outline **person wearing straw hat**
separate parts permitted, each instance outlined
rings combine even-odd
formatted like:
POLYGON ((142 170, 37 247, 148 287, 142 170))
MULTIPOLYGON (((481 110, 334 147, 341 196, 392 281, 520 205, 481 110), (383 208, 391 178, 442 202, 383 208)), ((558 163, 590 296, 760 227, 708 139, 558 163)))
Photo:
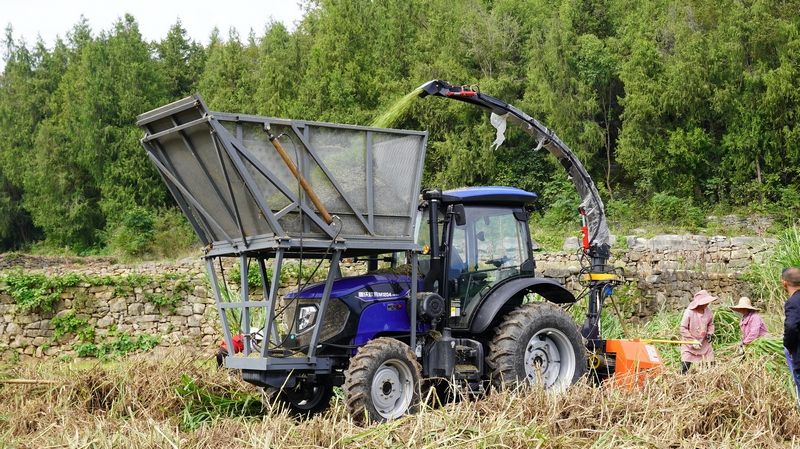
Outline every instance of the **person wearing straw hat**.
POLYGON ((753 306, 748 297, 741 297, 736 305, 730 309, 742 315, 740 322, 740 329, 742 333, 742 340, 739 344, 740 352, 743 352, 744 348, 758 338, 769 334, 767 329, 765 323, 758 313, 759 309, 753 306))
MULTIPOLYGON (((250 347, 253 351, 258 350, 258 344, 263 340, 263 335, 260 328, 252 327, 249 334, 250 338, 250 347)), ((232 339, 233 353, 238 353, 244 351, 244 343, 245 339, 243 334, 233 335, 232 339)), ((223 341, 219 347, 216 356, 218 368, 222 367, 224 362, 224 358, 229 355, 226 342, 223 341)))
POLYGON ((705 290, 701 290, 694 294, 693 300, 688 306, 684 313, 680 326, 680 332, 684 340, 696 340, 700 344, 681 344, 682 375, 686 373, 693 363, 714 362, 714 354, 711 342, 711 338, 715 329, 713 319, 713 313, 707 305, 718 299, 705 290))

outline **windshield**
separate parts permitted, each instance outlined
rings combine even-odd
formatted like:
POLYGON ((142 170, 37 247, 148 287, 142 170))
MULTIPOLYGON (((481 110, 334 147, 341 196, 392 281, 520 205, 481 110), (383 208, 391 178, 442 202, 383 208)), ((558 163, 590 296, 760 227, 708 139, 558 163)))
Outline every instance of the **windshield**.
POLYGON ((466 223, 461 226, 454 226, 452 232, 451 256, 449 265, 451 270, 455 270, 459 273, 491 270, 503 267, 508 268, 520 266, 530 255, 529 239, 526 230, 527 222, 518 220, 512 209, 506 208, 484 207, 470 207, 465 209, 466 215, 466 223))
POLYGON ((450 300, 451 326, 455 328, 463 328, 468 326, 470 319, 480 300, 493 286, 507 278, 521 274, 524 261, 532 257, 527 229, 526 214, 520 209, 493 207, 472 207, 465 208, 466 216, 466 224, 452 227, 452 244, 448 266, 448 278, 450 282, 447 294, 450 300))
MULTIPOLYGON (((523 274, 523 269, 529 270, 526 274, 532 274, 533 264, 524 264, 532 255, 527 224, 527 216, 521 208, 481 206, 464 207, 465 223, 459 226, 452 219, 449 228, 449 235, 442 235, 443 213, 439 217, 439 234, 441 238, 441 254, 444 259, 447 281, 445 294, 449 302, 450 310, 450 325, 456 328, 468 326, 472 314, 480 300, 493 286, 507 278, 523 274)), ((417 217, 417 231, 416 242, 421 246, 430 246, 430 229, 427 210, 422 210, 417 217)), ((425 276, 429 267, 430 255, 419 255, 420 275, 425 276)))

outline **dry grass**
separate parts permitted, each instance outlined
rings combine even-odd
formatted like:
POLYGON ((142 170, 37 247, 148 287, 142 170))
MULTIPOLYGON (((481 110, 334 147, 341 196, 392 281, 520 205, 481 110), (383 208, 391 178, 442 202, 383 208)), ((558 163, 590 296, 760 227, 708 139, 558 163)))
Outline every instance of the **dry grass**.
POLYGON ((348 417, 340 400, 335 399, 330 411, 309 421, 297 421, 282 413, 244 403, 259 397, 256 389, 224 371, 217 371, 209 360, 175 352, 160 359, 141 355, 113 365, 80 366, 54 362, 14 364, 0 369, 0 377, 58 381, 54 384, 0 384, 0 447, 23 448, 61 447, 68 448, 100 448, 123 447, 151 448, 296 447, 385 447, 442 448, 473 447, 546 448, 747 448, 798 447, 800 443, 800 412, 793 406, 783 376, 764 369, 760 360, 723 362, 696 374, 682 376, 668 371, 646 383, 641 390, 623 390, 580 383, 559 396, 536 390, 521 393, 496 393, 478 401, 467 401, 438 408, 426 408, 419 414, 388 423, 366 427, 356 426, 348 417), (186 389, 187 379, 196 389, 186 389))

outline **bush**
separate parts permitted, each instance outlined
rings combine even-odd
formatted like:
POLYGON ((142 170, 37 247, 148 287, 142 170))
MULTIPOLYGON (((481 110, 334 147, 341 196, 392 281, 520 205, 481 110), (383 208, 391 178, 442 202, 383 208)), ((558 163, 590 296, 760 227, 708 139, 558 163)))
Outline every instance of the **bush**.
POLYGON ((121 222, 110 226, 110 230, 105 234, 106 252, 112 254, 121 254, 135 258, 154 257, 161 259, 169 259, 182 257, 191 252, 198 250, 199 246, 197 238, 192 228, 180 209, 176 208, 167 208, 156 211, 138 207, 129 211, 121 222))
POLYGON ((613 225, 618 228, 622 228, 628 224, 633 223, 639 219, 639 212, 641 209, 635 205, 632 201, 620 199, 610 199, 604 203, 607 220, 609 227, 613 225))
POLYGON ((701 209, 692 205, 690 200, 685 199, 673 196, 666 193, 655 193, 651 200, 649 210, 649 218, 653 221, 670 222, 679 225, 694 228, 702 227, 705 223, 705 217, 701 209))
POLYGON ((128 211, 125 216, 112 233, 110 240, 109 245, 112 250, 121 252, 126 255, 139 257, 143 256, 148 246, 154 241, 155 231, 155 223, 154 219, 148 210, 140 207, 136 207, 128 211))
POLYGON ((188 221, 179 208, 169 208, 158 211, 155 217, 155 233, 150 247, 155 255, 161 258, 175 258, 180 257, 190 251, 199 248, 199 242, 197 237, 188 221))
POLYGON ((780 198, 777 207, 778 218, 781 223, 788 226, 792 226, 796 224, 800 215, 800 193, 795 185, 791 185, 780 190, 780 198))
POLYGON ((579 228, 581 220, 578 210, 581 200, 573 184, 564 177, 554 179, 554 181, 546 185, 538 202, 542 207, 543 213, 539 221, 542 226, 559 228, 566 224, 574 224, 579 228))

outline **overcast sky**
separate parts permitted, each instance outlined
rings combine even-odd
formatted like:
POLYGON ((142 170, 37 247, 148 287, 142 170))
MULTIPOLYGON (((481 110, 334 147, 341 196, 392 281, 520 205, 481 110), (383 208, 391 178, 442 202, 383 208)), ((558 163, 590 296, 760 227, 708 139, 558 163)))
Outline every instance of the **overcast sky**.
MULTIPOLYGON (((252 28, 259 37, 270 18, 283 23, 292 31, 295 22, 301 20, 302 12, 297 0, 230 0, 224 1, 196 0, 0 0, 0 23, 4 39, 7 25, 12 24, 14 41, 24 38, 28 48, 32 48, 40 35, 48 48, 52 48, 57 35, 63 39, 83 15, 87 20, 94 36, 103 30, 110 30, 115 22, 126 13, 133 15, 145 40, 150 41, 164 38, 170 28, 179 18, 190 39, 206 44, 214 27, 219 28, 222 37, 226 38, 231 27, 235 28, 244 40, 252 28)), ((2 58, 5 47, 0 49, 0 72, 6 64, 2 58)))

